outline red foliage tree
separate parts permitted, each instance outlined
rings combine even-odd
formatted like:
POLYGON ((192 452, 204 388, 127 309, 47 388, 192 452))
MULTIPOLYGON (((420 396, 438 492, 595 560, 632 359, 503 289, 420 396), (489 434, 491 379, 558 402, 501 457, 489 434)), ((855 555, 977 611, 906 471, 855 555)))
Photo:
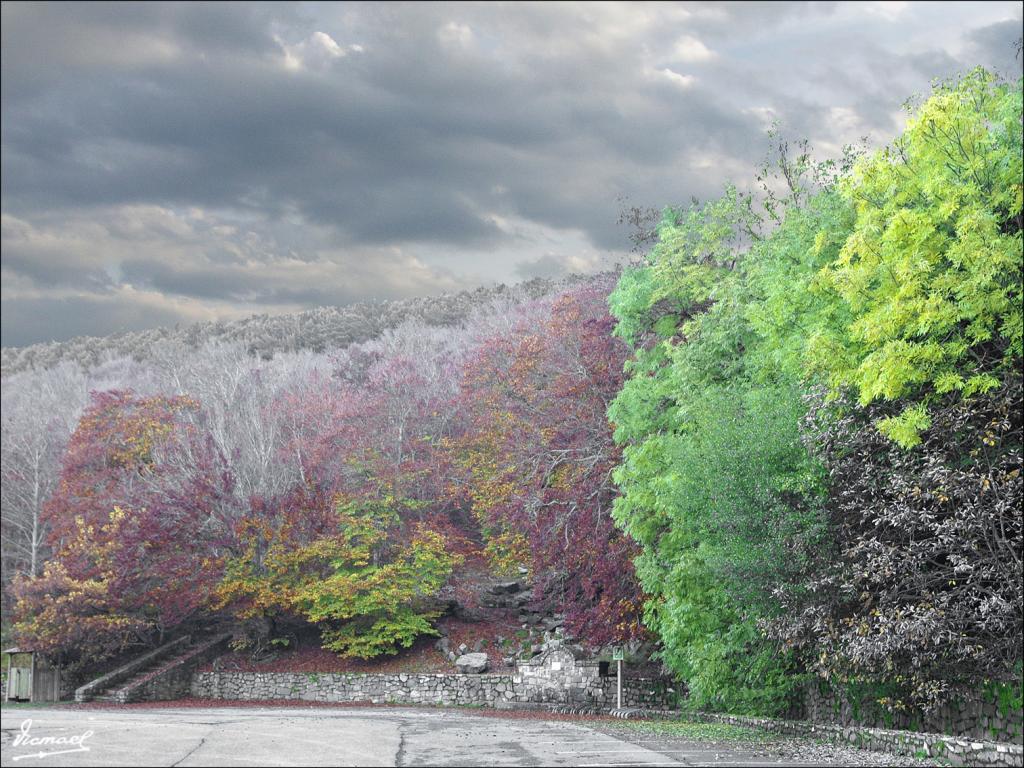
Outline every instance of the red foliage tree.
POLYGON ((634 545, 615 528, 609 512, 616 492, 610 475, 620 458, 606 414, 607 405, 620 388, 628 349, 610 333, 614 323, 606 307, 610 284, 595 280, 562 293, 548 315, 519 324, 513 333, 497 335, 481 345, 467 368, 462 401, 472 424, 455 449, 465 473, 463 489, 486 532, 493 561, 511 566, 526 561, 533 573, 538 599, 545 595, 551 606, 565 612, 566 625, 574 635, 594 645, 643 636, 640 618, 643 597, 633 571, 634 545))
POLYGON ((58 489, 44 509, 55 555, 40 577, 17 584, 16 632, 38 649, 74 651, 95 659, 137 642, 155 641, 193 616, 206 602, 219 577, 219 553, 230 532, 226 523, 232 506, 231 479, 208 437, 194 423, 199 404, 187 398, 139 397, 128 391, 95 393, 69 444, 58 489), (81 646, 83 628, 88 629, 89 644, 81 646))
POLYGON ((399 335, 346 350, 337 356, 334 374, 331 378, 316 378, 301 389, 286 394, 279 406, 291 414, 286 452, 301 457, 303 476, 309 487, 330 496, 341 493, 345 498, 382 501, 395 508, 404 520, 427 524, 453 540, 459 538, 458 526, 452 527, 452 512, 457 512, 447 492, 453 470, 450 454, 441 447, 462 430, 459 396, 464 341, 458 332, 449 334, 425 327, 414 327, 399 335))

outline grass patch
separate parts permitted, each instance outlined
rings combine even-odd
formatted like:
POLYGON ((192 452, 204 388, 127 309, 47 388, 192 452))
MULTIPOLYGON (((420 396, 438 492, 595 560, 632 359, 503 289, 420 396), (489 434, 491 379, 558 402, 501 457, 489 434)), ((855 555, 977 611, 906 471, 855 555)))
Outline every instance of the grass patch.
POLYGON ((779 739, 776 735, 760 730, 727 724, 715 723, 695 723, 671 720, 622 720, 612 725, 640 733, 700 741, 724 741, 768 743, 779 739))

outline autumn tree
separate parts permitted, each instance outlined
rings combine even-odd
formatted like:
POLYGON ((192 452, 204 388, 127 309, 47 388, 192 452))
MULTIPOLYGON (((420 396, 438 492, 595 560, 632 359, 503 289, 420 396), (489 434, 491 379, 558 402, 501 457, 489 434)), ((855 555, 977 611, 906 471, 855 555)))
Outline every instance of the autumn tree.
POLYGON ((606 408, 620 387, 626 348, 610 335, 613 323, 605 304, 610 284, 606 278, 560 294, 546 314, 527 316, 513 332, 488 339, 468 364, 463 398, 472 422, 465 438, 455 446, 465 473, 464 491, 485 531, 491 559, 498 567, 529 565, 539 597, 546 595, 551 608, 565 611, 567 627, 580 639, 594 645, 643 636, 638 616, 642 599, 630 561, 636 553, 630 542, 616 530, 609 511, 616 492, 609 476, 620 455, 611 438, 606 408))
POLYGON ((232 505, 231 480, 209 439, 184 416, 199 406, 188 398, 138 397, 130 392, 95 393, 68 445, 58 489, 43 509, 54 557, 40 576, 17 583, 16 632, 39 650, 63 651, 96 659, 133 643, 156 641, 201 611, 219 577, 217 548, 225 542, 227 511, 232 505))

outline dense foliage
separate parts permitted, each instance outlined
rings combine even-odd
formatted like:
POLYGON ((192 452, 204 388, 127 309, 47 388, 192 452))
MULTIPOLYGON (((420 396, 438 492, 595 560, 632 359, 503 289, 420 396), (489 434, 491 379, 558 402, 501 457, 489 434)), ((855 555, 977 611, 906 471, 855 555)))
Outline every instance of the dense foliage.
POLYGON ((808 280, 822 256, 810 252, 817 230, 842 226, 844 209, 829 193, 805 209, 795 209, 771 238, 759 239, 743 254, 737 249, 753 216, 749 199, 732 192, 716 204, 682 214, 667 211, 649 266, 627 273, 611 298, 613 309, 623 320, 617 331, 638 347, 631 378, 609 411, 624 445, 624 461, 616 476, 623 492, 616 504, 616 518, 644 549, 636 565, 643 587, 656 598, 647 607, 647 620, 664 640, 664 660, 687 681, 695 704, 744 712, 784 710, 792 694, 791 659, 762 637, 756 623, 773 610, 768 587, 774 580, 799 572, 821 533, 818 512, 823 489, 821 468, 806 452, 800 436, 801 399, 791 333, 780 337, 778 316, 794 309, 780 294, 808 280), (800 254, 795 262, 779 255, 800 254))
MULTIPOLYGON (((813 369, 822 372, 832 387, 853 386, 862 406, 880 399, 892 401, 925 391, 935 395, 956 391, 966 396, 998 387, 1001 371, 1019 361, 1022 355, 1021 264, 1022 157, 1020 89, 997 85, 994 77, 979 69, 955 85, 941 87, 922 105, 894 146, 863 160, 843 182, 843 196, 856 208, 856 222, 839 255, 821 274, 822 283, 834 292, 850 314, 850 322, 816 329, 809 354, 813 369)), ((903 446, 912 446, 929 421, 926 398, 879 422, 879 428, 903 446)))
POLYGON ((499 567, 528 563, 536 575, 535 593, 551 595, 553 607, 565 612, 566 623, 575 635, 593 645, 642 636, 640 614, 642 599, 633 571, 634 546, 614 526, 609 512, 616 492, 610 476, 621 455, 612 440, 605 411, 621 385, 626 348, 611 335, 613 322, 604 305, 611 281, 601 279, 560 295, 546 319, 525 318, 511 333, 486 340, 468 366, 466 392, 470 423, 457 452, 466 474, 461 485, 485 531, 491 560, 499 567))
MULTIPOLYGON (((306 499, 306 503, 290 508, 301 513, 274 526, 267 515, 249 517, 240 524, 241 551, 228 562, 213 604, 233 607, 240 619, 266 621, 291 614, 322 628, 323 646, 344 655, 365 658, 397 652, 398 647, 409 647, 418 636, 435 634, 430 622, 441 614, 430 599, 443 584, 457 558, 446 551, 444 537, 420 525, 405 534, 391 530, 401 522, 394 510, 379 506, 361 505, 338 499, 331 515, 320 499, 306 499)), ((271 643, 280 639, 272 625, 255 633, 254 641, 269 637, 271 643)))
POLYGON ((804 144, 793 158, 784 142, 759 179, 766 185, 761 207, 734 187, 712 203, 666 211, 646 263, 625 273, 610 300, 619 335, 634 348, 629 379, 609 410, 623 453, 615 518, 642 547, 636 570, 648 594, 647 621, 664 641, 663 659, 688 681, 695 706, 777 714, 793 704, 807 671, 839 686, 855 681, 891 684, 890 706, 935 705, 940 695, 990 678, 1009 679, 1020 662, 1021 598, 1020 523, 1020 390, 1011 374, 1021 363, 1021 90, 980 71, 936 88, 892 147, 867 156, 849 149, 838 162, 814 164, 804 144))
POLYGON ((871 426, 892 413, 892 404, 834 409, 817 398, 808 416, 807 433, 814 436, 813 448, 829 469, 830 492, 827 509, 831 539, 817 550, 807 578, 798 591, 778 595, 785 609, 770 635, 799 650, 820 678, 835 681, 889 681, 906 698, 893 704, 938 705, 984 680, 1019 680, 1024 593, 1021 576, 1022 528, 1022 387, 1019 373, 1010 375, 1004 385, 965 402, 952 394, 932 404, 932 422, 914 451, 903 450, 871 426))

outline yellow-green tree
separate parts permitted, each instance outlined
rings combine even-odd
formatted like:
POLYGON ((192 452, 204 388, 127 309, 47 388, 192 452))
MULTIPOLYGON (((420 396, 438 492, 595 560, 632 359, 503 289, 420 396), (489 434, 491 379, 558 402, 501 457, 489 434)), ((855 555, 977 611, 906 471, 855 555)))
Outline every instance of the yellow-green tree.
POLYGON ((410 646, 418 636, 437 634, 431 623, 441 615, 434 598, 459 558, 447 551, 443 536, 420 525, 404 531, 390 501, 371 502, 337 499, 331 524, 311 539, 301 543, 301 519, 287 520, 277 528, 264 524, 245 525, 239 531, 244 544, 239 555, 228 563, 217 597, 217 606, 232 606, 240 619, 273 619, 282 615, 294 615, 321 628, 323 646, 346 657, 370 658, 410 646))
POLYGON ((841 185, 842 194, 856 207, 856 222, 837 259, 820 273, 819 287, 837 297, 851 311, 851 323, 819 327, 809 346, 811 369, 826 376, 835 390, 852 386, 863 406, 875 401, 924 396, 878 424, 881 431, 905 447, 919 443, 919 432, 930 424, 929 399, 956 390, 966 396, 998 387, 1005 369, 1022 354, 1022 171, 1021 86, 1001 82, 980 68, 956 82, 939 86, 909 120, 905 132, 892 146, 861 160, 841 185))

